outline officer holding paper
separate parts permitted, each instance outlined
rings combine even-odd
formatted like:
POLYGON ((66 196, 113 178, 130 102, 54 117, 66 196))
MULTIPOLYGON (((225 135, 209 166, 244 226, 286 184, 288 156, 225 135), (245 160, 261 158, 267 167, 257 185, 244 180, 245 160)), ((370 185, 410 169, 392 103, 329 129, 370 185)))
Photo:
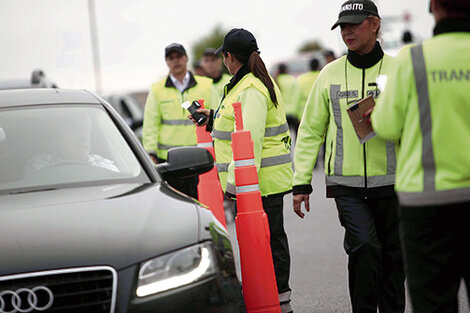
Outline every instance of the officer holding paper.
POLYGON ((349 286, 353 312, 386 312, 404 312, 405 307, 404 272, 398 229, 398 202, 394 191, 396 148, 394 143, 375 137, 361 144, 347 112, 349 106, 370 95, 377 97, 379 93, 375 79, 380 75, 388 72, 393 65, 392 58, 385 55, 377 39, 380 28, 380 19, 376 5, 371 0, 352 0, 344 3, 341 8, 338 21, 333 25, 332 30, 340 25, 342 38, 348 48, 348 54, 326 65, 319 75, 310 93, 299 128, 295 152, 294 197, 293 201, 294 211, 302 218, 306 215, 301 209, 301 203, 309 211, 309 195, 312 191, 311 182, 313 169, 320 146, 326 141, 326 149, 324 162, 327 187, 327 196, 335 199, 341 224, 345 229, 344 247, 349 257, 349 286))

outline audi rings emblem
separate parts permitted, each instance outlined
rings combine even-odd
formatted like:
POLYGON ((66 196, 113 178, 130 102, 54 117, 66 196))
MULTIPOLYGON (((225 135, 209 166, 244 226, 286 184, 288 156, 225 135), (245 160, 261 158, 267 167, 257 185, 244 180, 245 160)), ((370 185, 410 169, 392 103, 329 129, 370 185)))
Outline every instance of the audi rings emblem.
POLYGON ((26 288, 21 288, 15 291, 9 290, 0 291, 0 313, 25 313, 33 311, 45 311, 51 307, 54 301, 54 297, 52 291, 48 288, 44 286, 38 286, 30 289, 26 288))

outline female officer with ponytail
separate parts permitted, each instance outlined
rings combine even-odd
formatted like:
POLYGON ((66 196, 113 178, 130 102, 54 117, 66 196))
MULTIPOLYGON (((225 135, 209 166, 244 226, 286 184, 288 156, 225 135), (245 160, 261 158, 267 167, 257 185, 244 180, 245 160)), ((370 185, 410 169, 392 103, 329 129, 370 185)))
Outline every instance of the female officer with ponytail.
POLYGON ((207 128, 212 132, 216 157, 216 163, 222 187, 225 193, 232 197, 236 194, 231 145, 231 134, 235 128, 234 113, 232 103, 241 102, 244 129, 250 131, 254 145, 255 164, 258 170, 259 186, 262 197, 263 207, 268 217, 272 253, 282 313, 291 312, 289 279, 290 269, 290 257, 287 238, 283 224, 283 196, 292 190, 292 165, 290 155, 290 136, 280 92, 267 71, 263 61, 260 57, 256 40, 252 33, 243 29, 233 29, 226 34, 223 45, 215 53, 223 53, 224 63, 233 77, 225 87, 223 100, 215 113, 209 110, 199 110, 209 116, 207 128))

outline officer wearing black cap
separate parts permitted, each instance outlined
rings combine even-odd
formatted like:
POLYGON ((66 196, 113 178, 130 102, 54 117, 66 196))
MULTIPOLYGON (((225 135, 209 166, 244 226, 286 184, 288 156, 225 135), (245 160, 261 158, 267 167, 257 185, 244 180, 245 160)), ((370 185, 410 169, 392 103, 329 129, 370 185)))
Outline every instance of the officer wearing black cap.
MULTIPOLYGON (((165 47, 165 58, 170 74, 165 78, 153 84, 148 95, 145 107, 142 139, 144 147, 156 163, 165 162, 169 148, 184 146, 196 146, 195 126, 186 118, 187 112, 180 105, 187 101, 191 102, 200 99, 205 99, 205 107, 215 107, 218 103, 218 97, 210 79, 192 74, 187 68, 188 59, 185 48, 181 44, 173 43, 165 47)), ((177 189, 197 199, 197 177, 179 180, 168 177, 168 182, 177 189)))
POLYGON ((222 61, 220 57, 215 54, 216 49, 212 48, 206 48, 201 59, 200 65, 204 70, 206 76, 212 79, 214 87, 218 93, 221 99, 223 96, 224 90, 224 86, 231 80, 231 76, 223 72, 222 67, 222 61))
POLYGON ((364 143, 360 143, 347 112, 348 106, 370 95, 377 98, 379 92, 376 82, 377 77, 388 72, 393 66, 393 59, 385 54, 377 40, 380 27, 380 19, 376 5, 370 0, 352 0, 344 3, 341 7, 338 19, 331 29, 340 26, 343 40, 348 48, 348 54, 330 63, 324 67, 310 93, 299 129, 295 152, 294 198, 293 202, 294 210, 302 219, 305 214, 301 209, 301 203, 309 211, 309 195, 312 191, 311 183, 312 173, 318 152, 324 141, 326 147, 324 163, 327 189, 327 196, 335 199, 341 225, 345 228, 344 247, 349 258, 349 288, 353 312, 387 312, 404 312, 405 306, 404 272, 398 225, 398 202, 394 191, 396 160, 396 143, 375 137, 364 143))
POLYGON ((250 131, 254 146, 255 164, 258 170, 259 187, 262 197, 263 207, 267 215, 270 229, 270 240, 280 302, 282 313, 292 312, 290 301, 291 290, 289 285, 290 267, 290 257, 287 238, 283 224, 283 196, 292 190, 292 166, 290 154, 290 136, 280 90, 269 75, 263 62, 260 57, 256 40, 252 33, 244 29, 233 29, 226 34, 223 44, 215 53, 223 53, 224 63, 233 77, 225 87, 223 100, 215 113, 208 110, 203 111, 206 115, 211 117, 207 126, 212 130, 216 159, 216 163, 222 187, 226 194, 233 198, 236 193, 234 174, 235 165, 232 159, 231 134, 235 128, 234 114, 232 103, 241 102, 244 128, 250 131))

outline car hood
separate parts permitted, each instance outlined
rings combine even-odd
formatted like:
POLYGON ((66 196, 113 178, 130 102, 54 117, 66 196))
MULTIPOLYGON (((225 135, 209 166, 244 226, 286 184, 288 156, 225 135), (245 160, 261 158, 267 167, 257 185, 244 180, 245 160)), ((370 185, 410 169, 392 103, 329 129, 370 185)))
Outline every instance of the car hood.
POLYGON ((121 184, 108 186, 76 188, 36 192, 18 195, 5 195, 0 197, 0 275, 20 273, 51 269, 98 265, 109 265, 119 270, 125 267, 185 246, 195 243, 199 240, 198 210, 195 203, 160 184, 121 184))

